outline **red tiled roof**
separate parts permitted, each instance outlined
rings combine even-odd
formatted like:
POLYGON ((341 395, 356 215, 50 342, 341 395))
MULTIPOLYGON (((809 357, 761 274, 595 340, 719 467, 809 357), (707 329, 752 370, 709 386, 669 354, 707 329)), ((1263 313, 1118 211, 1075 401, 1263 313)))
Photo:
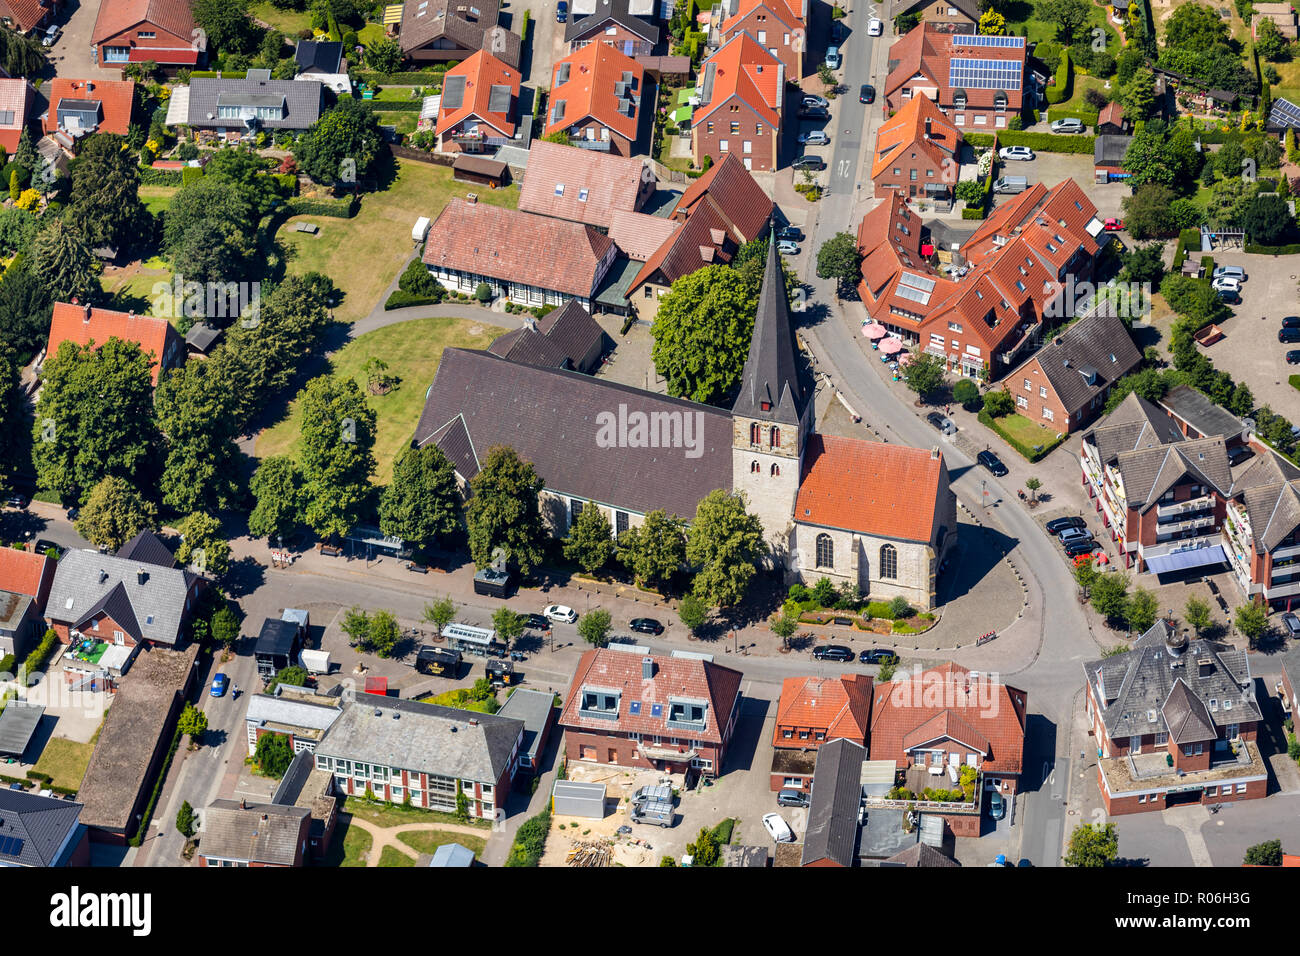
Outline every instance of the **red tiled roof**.
POLYGON ((52 577, 54 562, 44 555, 6 547, 0 549, 0 589, 37 598, 41 595, 43 585, 47 576, 52 577))
POLYGON ((466 85, 462 102, 458 108, 450 109, 440 106, 436 132, 440 135, 472 116, 488 124, 507 137, 513 137, 516 126, 510 112, 496 112, 488 110, 493 86, 507 86, 511 89, 510 110, 514 108, 520 92, 521 74, 489 53, 479 50, 445 74, 443 86, 445 96, 447 77, 466 76, 466 85))
POLYGON ((635 261, 646 261, 668 242, 681 223, 675 220, 637 212, 616 211, 612 214, 609 229, 609 236, 628 258, 635 261))
MULTIPOLYGON (((102 117, 96 132, 126 135, 129 129, 134 97, 135 82, 128 80, 75 79, 58 77, 52 80, 47 93, 49 104, 45 127, 45 133, 53 132, 57 127, 58 105, 63 98, 97 100, 101 105, 102 117)), ((106 2, 103 7, 111 5, 106 2)))
POLYGON ((643 679, 643 655, 603 648, 590 650, 582 655, 565 698, 559 723, 562 727, 591 732, 636 733, 666 737, 683 737, 720 745, 744 676, 739 671, 699 659, 654 656, 654 677, 643 679), (702 700, 708 703, 704 730, 675 730, 667 726, 669 699, 675 697, 702 700), (583 687, 618 692, 620 697, 617 719, 613 720, 580 716, 583 687), (660 705, 660 716, 653 716, 655 704, 660 705), (633 703, 640 714, 631 713, 633 703))
POLYGON ((637 140, 638 124, 645 93, 645 69, 638 62, 602 42, 593 42, 556 62, 553 68, 547 115, 548 121, 557 103, 566 103, 563 115, 546 126, 544 135, 566 130, 591 118, 632 142, 637 140), (624 73, 632 73, 633 83, 628 92, 636 95, 638 103, 630 116, 618 110, 620 98, 614 89, 624 73), (559 77, 566 64, 569 75, 567 81, 560 84, 559 77))
POLYGON ((102 0, 92 34, 92 42, 99 44, 139 24, 148 23, 182 38, 191 38, 195 29, 195 23, 188 0, 102 0))
POLYGON ((784 93, 784 72, 779 61, 763 48, 746 31, 736 35, 713 54, 701 67, 701 74, 706 76, 711 65, 713 69, 713 80, 710 101, 696 109, 692 118, 692 125, 697 125, 706 120, 715 110, 734 96, 738 98, 773 129, 779 129, 781 104, 784 93))
POLYGON ((1117 101, 1111 101, 1099 112, 1098 126, 1106 124, 1113 124, 1117 126, 1122 126, 1124 119, 1124 113, 1122 105, 1117 101))
POLYGON ((633 213, 641 203, 647 169, 646 160, 542 141, 534 141, 529 151, 527 172, 520 190, 518 208, 523 211, 609 228, 616 213, 633 213), (557 196, 557 188, 562 185, 564 194, 557 196))
POLYGON ((924 449, 816 434, 809 438, 795 509, 795 521, 902 540, 925 542, 932 540, 939 497, 949 493, 947 471, 942 458, 924 449))
POLYGON ((54 355, 62 342, 69 341, 83 347, 92 341, 100 346, 113 337, 138 344, 146 354, 152 354, 152 381, 156 386, 160 372, 160 363, 167 354, 169 338, 179 342, 179 336, 171 325, 164 319, 98 308, 89 308, 89 322, 86 317, 88 307, 63 302, 55 303, 47 348, 47 358, 54 355))
POLYGON ((27 109, 32 97, 32 88, 26 79, 0 79, 0 111, 13 111, 13 121, 0 127, 0 144, 10 156, 16 151, 27 116, 27 109))
POLYGON ((870 733, 870 759, 894 759, 901 769, 908 763, 907 748, 947 737, 973 748, 984 749, 982 771, 1003 774, 1020 774, 1023 762, 1026 712, 1026 692, 1000 683, 990 683, 985 675, 973 681, 968 670, 951 663, 874 687, 870 733))
POLYGON ((774 747, 816 746, 820 743, 843 737, 865 746, 871 703, 873 678, 867 675, 851 674, 835 678, 811 677, 791 677, 784 680, 777 711, 773 740, 774 747), (782 735, 785 728, 825 729, 825 741, 799 741, 797 737, 786 739, 782 735))
POLYGON ((721 31, 724 36, 741 25, 741 21, 756 9, 764 8, 772 14, 785 28, 792 30, 797 29, 803 26, 803 22, 796 11, 782 0, 740 0, 737 13, 722 24, 721 31))
POLYGON ((425 263, 534 286, 584 298, 592 296, 598 266, 612 245, 611 239, 589 226, 456 198, 450 201, 432 225, 422 258, 425 263))
POLYGON ((738 245, 728 233, 725 222, 712 206, 701 207, 648 258, 629 288, 634 288, 648 281, 658 272, 662 274, 662 284, 669 284, 707 265, 730 263, 738 245))
POLYGON ((25 33, 32 29, 41 21, 48 9, 38 0, 0 0, 0 14, 7 14, 14 24, 17 32, 25 33))
POLYGON ((888 312, 890 305, 895 304, 910 314, 923 314, 943 300, 957 285, 932 268, 921 252, 921 218, 907 208, 906 197, 900 192, 892 191, 885 201, 867 213, 859 227, 858 243, 863 256, 858 292, 874 318, 898 325, 915 324, 919 328, 919 322, 888 312), (904 270, 935 281, 935 286, 926 303, 897 296, 896 291, 904 270))
POLYGON ((770 219, 775 204, 733 152, 728 152, 722 159, 687 187, 673 212, 673 219, 684 220, 703 204, 708 204, 725 220, 737 243, 741 244, 758 238, 770 219))
POLYGON ((935 166, 942 166, 944 160, 959 152, 962 141, 961 131, 950 123, 934 102, 924 95, 918 95, 909 100, 898 112, 877 130, 876 149, 871 175, 873 180, 897 161, 902 154, 910 149, 924 152, 935 166), (931 121, 931 135, 927 139, 925 125, 927 118, 931 121))

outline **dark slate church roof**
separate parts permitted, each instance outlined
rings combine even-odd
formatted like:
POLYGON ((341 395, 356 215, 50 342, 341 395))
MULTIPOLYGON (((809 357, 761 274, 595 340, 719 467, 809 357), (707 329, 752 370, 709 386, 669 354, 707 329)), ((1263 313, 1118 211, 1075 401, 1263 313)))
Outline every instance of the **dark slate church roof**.
POLYGON ((742 375, 740 391, 733 406, 733 413, 738 416, 798 425, 812 392, 801 381, 783 274, 775 242, 769 242, 768 256, 759 299, 751 345, 742 375))

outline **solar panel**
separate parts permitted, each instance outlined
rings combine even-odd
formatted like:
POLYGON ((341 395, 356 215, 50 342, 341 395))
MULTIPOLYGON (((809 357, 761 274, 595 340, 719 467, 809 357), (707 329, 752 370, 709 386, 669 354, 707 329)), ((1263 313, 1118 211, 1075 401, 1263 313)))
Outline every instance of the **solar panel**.
POLYGON ((953 37, 952 44, 954 48, 963 47, 998 47, 1002 48, 1023 47, 1025 43, 1025 38, 1013 36, 973 35, 957 35, 953 37))
POLYGON ((1273 101, 1272 107, 1269 118, 1269 124, 1275 126, 1300 128, 1300 107, 1284 98, 1280 98, 1273 101))
POLYGON ((8 837, 0 838, 0 855, 17 857, 21 854, 24 844, 24 840, 20 838, 8 837))
POLYGON ((930 293, 900 284, 897 288, 897 293, 900 297, 923 304, 927 304, 930 297, 930 293))
POLYGON ((1019 90, 1021 86, 1021 64, 1017 61, 955 58, 950 61, 949 86, 955 88, 993 90, 1019 90))
POLYGON ((930 292, 934 289, 935 282, 933 279, 904 272, 902 272, 899 284, 926 292, 930 292))

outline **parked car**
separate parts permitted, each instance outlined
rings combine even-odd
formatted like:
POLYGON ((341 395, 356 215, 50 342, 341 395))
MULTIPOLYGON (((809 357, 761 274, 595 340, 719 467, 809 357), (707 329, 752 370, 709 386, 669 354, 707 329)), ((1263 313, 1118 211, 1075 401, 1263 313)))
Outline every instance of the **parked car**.
POLYGON ((796 243, 788 240, 778 240, 777 248, 779 253, 791 256, 799 254, 800 248, 796 243))
POLYGON ((1082 517, 1074 516, 1058 518, 1048 522, 1045 527, 1049 534, 1058 535, 1063 531, 1070 528, 1076 528, 1083 529, 1087 527, 1086 521, 1082 517))
POLYGON ((27 504, 27 499, 22 494, 15 494, 8 496, 5 500, 5 506, 9 508, 24 509, 27 504))
POLYGON ((787 843, 794 842, 794 836, 792 830, 783 818, 778 813, 770 813, 762 816, 762 824, 774 841, 778 843, 787 843))
POLYGON ((572 608, 562 605, 548 605, 542 612, 545 617, 551 621, 566 623, 572 623, 576 621, 578 617, 577 613, 572 608))
POLYGON ((641 633, 653 635, 659 635, 664 631, 664 627, 661 623, 654 619, 648 618, 638 618, 631 620, 630 625, 632 630, 641 633))
POLYGON ((879 18, 873 17, 868 20, 868 36, 882 36, 883 28, 882 22, 879 18))
POLYGON ((1213 279, 1211 285, 1217 291, 1221 291, 1239 292, 1241 287, 1239 279, 1228 276, 1221 276, 1213 279))
POLYGON ((827 145, 830 141, 830 136, 822 130, 813 130, 800 133, 798 139, 799 143, 803 145, 827 145))
POLYGON ((1026 146, 1008 146, 1000 149, 999 154, 1000 158, 1005 161, 1031 161, 1036 158, 1033 150, 1026 146))
POLYGON ((1239 283, 1246 281, 1247 275, 1242 267, 1225 265, 1215 267, 1212 274, 1212 279, 1218 279, 1222 277, 1228 277, 1237 279, 1239 283))
POLYGON ((1242 300, 1238 292, 1230 290, 1216 290, 1216 294, 1225 304, 1232 305, 1240 305, 1242 300))
POLYGON ((825 660, 837 662, 850 662, 855 658, 851 649, 842 645, 819 645, 813 649, 813 657, 817 660, 825 660))
POLYGON ((777 799, 778 805, 784 807, 796 807, 805 808, 810 805, 810 797, 808 793, 793 789, 782 789, 778 794, 777 799))
POLYGON ((1092 540, 1094 536, 1091 531, 1086 528, 1072 527, 1065 529, 1058 533, 1057 538, 1063 545, 1079 540, 1092 540))
POLYGON ((1282 617, 1282 621, 1289 637, 1296 638, 1300 633, 1300 618, 1295 613, 1287 612, 1282 617))
POLYGON ((1062 118, 1051 122, 1050 126, 1052 134, 1076 134, 1085 132, 1086 128, 1084 123, 1080 119, 1074 118, 1062 118))
POLYGON ((1288 350, 1285 355, 1286 364, 1300 364, 1300 350, 1288 350))
POLYGON ((1004 817, 1006 810, 1006 802, 999 791, 995 791, 990 792, 989 806, 990 816, 995 820, 1000 820, 1004 817))
POLYGON ((798 115, 800 119, 817 121, 829 119, 829 113, 826 108, 813 106, 803 106, 799 111, 798 115))
POLYGON ((840 68, 842 64, 841 54, 838 46, 832 46, 827 49, 825 59, 825 63, 830 69, 835 70, 840 68))
POLYGON ((68 520, 75 521, 79 518, 79 508, 74 506, 68 508, 66 512, 66 516, 68 520))
POLYGON ((866 664, 894 664, 898 663, 899 658, 894 652, 881 648, 873 648, 862 651, 859 658, 860 662, 866 664))
POLYGON ((1284 327, 1278 331, 1278 341, 1281 343, 1295 343, 1300 342, 1300 328, 1284 327))
POLYGON ((1078 557, 1095 553, 1097 549, 1097 542, 1090 537, 1086 539, 1078 539, 1066 544, 1063 550, 1065 555, 1069 558, 1073 559, 1078 557))
POLYGON ((932 425, 945 434, 954 434, 957 430, 956 425, 947 417, 937 412, 931 412, 926 417, 927 421, 932 425))
POLYGON ((805 235, 800 228, 793 226, 786 226, 778 230, 777 235, 778 240, 785 240, 799 242, 805 240, 805 235))
POLYGON ((791 167, 795 170, 806 170, 818 171, 826 169, 826 161, 820 157, 813 155, 801 155, 791 162, 791 167))
POLYGON ((867 104, 875 103, 876 91, 873 85, 869 84, 863 84, 860 88, 860 103, 867 104))
POLYGON ((558 0, 556 11, 556 21, 559 23, 566 23, 568 14, 568 5, 567 0, 558 0))
POLYGON ((35 543, 35 553, 40 554, 44 554, 51 550, 61 557, 67 549, 48 539, 38 539, 35 543))
POLYGON ((802 109, 812 108, 829 109, 829 102, 826 98, 813 94, 805 94, 802 99, 801 104, 802 109))
POLYGON ((227 690, 229 682, 226 674, 222 673, 218 673, 214 678, 211 685, 210 696, 219 698, 224 696, 227 690))
POLYGON ((526 619, 526 627, 533 629, 540 629, 544 630, 550 628, 550 621, 545 617, 539 614, 533 613, 529 613, 526 619))
POLYGON ((1122 231, 1125 227, 1125 220, 1113 217, 1109 217, 1104 220, 1104 229, 1107 231, 1122 231))
POLYGON ((1026 176, 1012 175, 1006 175, 999 178, 993 183, 992 191, 997 194, 1018 194, 1028 189, 1028 180, 1026 176))
POLYGON ((41 42, 44 47, 52 47, 61 33, 60 27, 56 24, 52 24, 44 33, 41 42))
POLYGON ((1008 474, 1008 470, 998 457, 998 456, 990 451, 982 451, 977 456, 977 461, 996 477, 1001 477, 1008 474))
POLYGON ((1228 460, 1231 466, 1235 466, 1253 457, 1254 453, 1252 449, 1243 445, 1228 449, 1227 454, 1228 460))
POLYGON ((1281 328, 1300 328, 1300 316, 1286 316, 1281 321, 1281 328))

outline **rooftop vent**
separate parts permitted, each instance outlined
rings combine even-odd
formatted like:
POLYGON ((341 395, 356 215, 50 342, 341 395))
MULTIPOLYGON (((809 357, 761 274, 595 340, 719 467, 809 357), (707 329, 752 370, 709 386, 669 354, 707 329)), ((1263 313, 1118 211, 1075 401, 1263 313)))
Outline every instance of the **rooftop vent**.
POLYGON ((1187 635, 1169 631, 1166 636, 1165 645, 1171 657, 1178 658, 1186 650, 1188 643, 1187 635))

